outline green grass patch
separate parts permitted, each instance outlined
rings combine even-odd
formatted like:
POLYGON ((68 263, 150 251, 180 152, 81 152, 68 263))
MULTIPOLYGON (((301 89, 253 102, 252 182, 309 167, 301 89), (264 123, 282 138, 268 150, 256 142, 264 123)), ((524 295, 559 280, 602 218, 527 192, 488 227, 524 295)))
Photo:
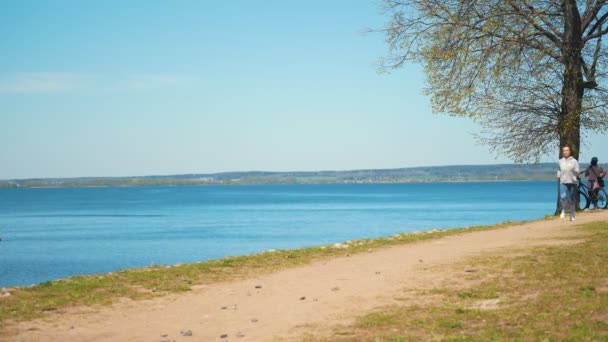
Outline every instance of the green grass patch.
POLYGON ((160 296, 170 293, 189 291, 192 286, 209 284, 238 279, 269 273, 274 271, 340 256, 365 252, 371 249, 378 249, 475 231, 504 228, 514 223, 508 222, 492 226, 479 226, 463 228, 399 234, 384 238, 349 241, 340 248, 325 246, 288 250, 280 250, 244 256, 229 257, 197 263, 168 266, 159 265, 110 273, 85 276, 77 276, 62 280, 50 281, 29 287, 13 288, 8 289, 12 296, 0 299, 0 324, 9 320, 13 321, 30 320, 49 312, 75 306, 108 305, 122 298, 137 300, 160 296))
POLYGON ((402 304, 379 309, 358 319, 352 326, 338 328, 353 332, 348 338, 333 336, 330 341, 393 341, 397 335, 404 341, 430 340, 485 341, 608 341, 608 222, 596 222, 577 227, 579 236, 584 242, 528 250, 526 255, 478 257, 468 261, 479 265, 478 279, 466 288, 453 288, 445 287, 421 291, 420 296, 431 294, 441 297, 422 306, 402 304))
POLYGON ((359 325, 365 327, 372 327, 393 326, 399 323, 399 317, 395 313, 389 312, 380 312, 376 313, 373 313, 360 318, 358 322, 359 325))

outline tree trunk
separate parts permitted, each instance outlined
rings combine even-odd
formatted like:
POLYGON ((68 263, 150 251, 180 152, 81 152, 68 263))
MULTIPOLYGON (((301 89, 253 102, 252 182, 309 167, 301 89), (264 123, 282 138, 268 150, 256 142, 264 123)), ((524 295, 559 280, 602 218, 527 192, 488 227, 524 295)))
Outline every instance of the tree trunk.
MULTIPOLYGON (((564 34, 562 48, 562 52, 564 67, 564 76, 562 90, 562 95, 561 114, 558 121, 558 128, 560 143, 560 158, 563 146, 569 146, 572 152, 572 156, 578 160, 580 153, 580 117, 582 110, 582 103, 584 92, 583 72, 581 63, 582 57, 582 31, 580 14, 575 0, 562 0, 561 5, 564 16, 564 34)), ((558 196, 556 215, 560 210, 559 191, 558 196)), ((577 193, 577 206, 578 208, 579 197, 577 193)))
POLYGON ((554 214, 556 216, 560 214, 561 210, 560 192, 560 182, 558 179, 557 184, 557 195, 556 210, 554 214))

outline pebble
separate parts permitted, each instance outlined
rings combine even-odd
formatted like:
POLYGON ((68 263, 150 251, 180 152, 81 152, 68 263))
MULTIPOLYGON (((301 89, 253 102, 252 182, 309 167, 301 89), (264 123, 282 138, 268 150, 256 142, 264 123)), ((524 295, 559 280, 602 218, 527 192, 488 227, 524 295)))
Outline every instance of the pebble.
POLYGON ((262 287, 262 285, 255 285, 256 290, 257 289, 261 289, 262 287))
POLYGON ((318 301, 318 298, 313 298, 313 301, 316 302, 318 301))
POLYGON ((223 334, 219 336, 221 337, 219 338, 222 338, 223 339, 228 337, 228 334, 223 334))
POLYGON ((227 306, 223 306, 222 305, 221 310, 225 310, 229 308, 227 306))
POLYGON ((237 338, 241 338, 245 336, 245 334, 239 331, 240 332, 237 332, 236 336, 237 338))
POLYGON ((376 271, 375 274, 378 275, 382 273, 380 271, 376 271))
POLYGON ((306 298, 307 297, 304 296, 300 297, 300 300, 305 300, 306 298))
POLYGON ((466 272, 470 273, 477 272, 477 269, 476 269, 468 268, 470 269, 465 269, 465 273, 466 272))
POLYGON ((187 330, 181 330, 180 333, 182 336, 192 336, 192 331, 189 329, 185 329, 187 330))
POLYGON ((419 259, 419 262, 422 263, 423 261, 423 259, 419 259))
POLYGON ((330 290, 332 291, 336 291, 340 290, 340 288, 336 286, 337 287, 334 287, 330 290))
POLYGON ((257 323, 258 321, 258 319, 256 318, 252 318, 251 321, 253 323, 257 323))

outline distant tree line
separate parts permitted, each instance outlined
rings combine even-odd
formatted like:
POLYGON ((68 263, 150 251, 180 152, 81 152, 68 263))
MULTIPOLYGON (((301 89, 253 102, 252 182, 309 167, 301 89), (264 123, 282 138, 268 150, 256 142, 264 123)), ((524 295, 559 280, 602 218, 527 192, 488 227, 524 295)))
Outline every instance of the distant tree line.
POLYGON ((556 165, 551 163, 533 164, 473 165, 404 168, 394 169, 380 169, 341 171, 293 172, 236 172, 209 174, 198 174, 159 176, 125 177, 67 178, 37 179, 21 179, 0 181, 0 187, 5 188, 32 187, 82 187, 111 186, 115 187, 126 186, 178 186, 211 185, 266 184, 320 184, 343 183, 387 183, 410 182, 463 181, 549 180, 554 178, 556 165))

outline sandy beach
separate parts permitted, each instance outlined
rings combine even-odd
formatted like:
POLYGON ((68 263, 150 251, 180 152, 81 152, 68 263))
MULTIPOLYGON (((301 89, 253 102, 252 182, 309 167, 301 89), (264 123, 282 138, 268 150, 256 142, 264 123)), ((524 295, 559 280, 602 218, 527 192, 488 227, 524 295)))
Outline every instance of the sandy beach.
POLYGON ((523 249, 538 246, 577 242, 577 225, 588 222, 608 220, 608 211, 579 214, 575 223, 557 219, 540 220, 493 230, 465 233, 437 239, 369 251, 363 254, 347 255, 330 260, 297 267, 254 278, 203 286, 195 286, 191 291, 181 294, 172 294, 158 298, 138 301, 124 300, 111 306, 73 308, 50 313, 41 319, 17 323, 10 323, 2 329, 0 340, 5 341, 285 341, 300 340, 304 336, 329 337, 335 324, 346 324, 377 307, 395 302, 397 298, 414 302, 422 299, 412 295, 413 291, 452 282, 464 282, 467 258, 483 255, 518 253, 523 249))

